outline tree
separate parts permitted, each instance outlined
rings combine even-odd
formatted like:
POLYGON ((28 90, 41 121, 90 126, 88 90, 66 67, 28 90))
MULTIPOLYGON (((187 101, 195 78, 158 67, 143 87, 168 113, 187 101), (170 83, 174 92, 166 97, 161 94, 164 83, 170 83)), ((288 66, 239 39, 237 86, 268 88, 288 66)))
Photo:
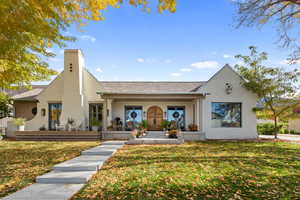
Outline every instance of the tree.
POLYGON ((296 41, 298 37, 297 25, 299 25, 300 9, 300 0, 237 0, 236 2, 238 9, 238 27, 243 26, 248 26, 263 25, 269 23, 273 23, 277 24, 277 30, 279 34, 279 41, 282 47, 293 47, 295 50, 291 55, 289 59, 292 63, 300 59, 300 49, 296 41))
MULTIPOLYGON (((260 100, 262 107, 263 108, 259 109, 260 114, 263 113, 274 121, 275 130, 274 131, 275 138, 277 138, 278 128, 278 120, 291 118, 293 115, 293 109, 300 105, 299 90, 299 82, 300 72, 296 69, 292 71, 285 71, 284 69, 275 67, 267 67, 262 64, 268 59, 267 53, 263 52, 261 53, 257 52, 256 47, 249 47, 250 51, 250 56, 238 55, 235 57, 242 60, 243 64, 237 64, 235 67, 240 75, 246 80, 241 84, 247 89, 255 93, 260 100)), ((259 110, 254 109, 255 112, 259 110)))
MULTIPOLYGON (((75 38, 63 34, 70 25, 76 23, 79 27, 85 24, 90 20, 105 20, 101 12, 109 7, 119 8, 124 0, 34 0, 0 0, 0 88, 12 88, 10 87, 29 85, 33 81, 38 81, 47 79, 56 72, 48 68, 48 64, 42 60, 46 57, 51 57, 56 55, 48 50, 54 45, 64 47, 66 41, 73 41, 75 38)), ((176 0, 157 0, 159 13, 168 10, 174 13, 176 9, 176 0)), ((148 0, 128 0, 129 4, 141 8, 149 11, 148 0)))
POLYGON ((0 119, 4 117, 10 116, 9 115, 11 112, 11 106, 12 102, 9 96, 3 93, 0 93, 0 119))

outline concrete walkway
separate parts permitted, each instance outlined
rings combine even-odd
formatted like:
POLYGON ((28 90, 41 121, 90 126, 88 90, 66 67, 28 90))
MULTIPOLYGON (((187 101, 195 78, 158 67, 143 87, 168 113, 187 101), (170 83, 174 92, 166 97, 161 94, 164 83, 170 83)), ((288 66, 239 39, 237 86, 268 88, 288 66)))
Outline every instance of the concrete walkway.
MULTIPOLYGON (((278 134, 278 139, 283 140, 293 141, 296 142, 300 142, 300 135, 284 134, 278 134)), ((259 138, 266 139, 274 139, 274 136, 272 135, 260 135, 259 138)))
POLYGON ((36 183, 29 186, 8 196, 3 198, 2 200, 66 200, 73 196, 77 192, 81 189, 88 180, 99 170, 100 170, 105 161, 111 157, 116 151, 124 145, 125 141, 108 141, 103 143, 99 146, 95 147, 82 152, 80 156, 73 159, 64 162, 54 166, 52 171, 36 178, 36 183))

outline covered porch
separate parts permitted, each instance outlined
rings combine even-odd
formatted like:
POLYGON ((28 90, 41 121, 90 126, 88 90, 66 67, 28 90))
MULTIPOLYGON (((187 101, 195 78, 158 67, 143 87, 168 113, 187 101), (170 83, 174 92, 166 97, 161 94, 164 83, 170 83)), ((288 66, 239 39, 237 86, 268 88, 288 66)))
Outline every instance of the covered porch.
POLYGON ((130 131, 130 129, 145 120, 147 122, 149 131, 163 131, 162 123, 164 120, 169 121, 176 121, 180 130, 185 131, 195 131, 202 132, 202 127, 201 120, 202 114, 202 101, 204 97, 203 95, 198 93, 168 94, 124 94, 102 93, 101 96, 104 100, 103 117, 103 131, 130 131), (194 129, 191 130, 191 125, 194 129))

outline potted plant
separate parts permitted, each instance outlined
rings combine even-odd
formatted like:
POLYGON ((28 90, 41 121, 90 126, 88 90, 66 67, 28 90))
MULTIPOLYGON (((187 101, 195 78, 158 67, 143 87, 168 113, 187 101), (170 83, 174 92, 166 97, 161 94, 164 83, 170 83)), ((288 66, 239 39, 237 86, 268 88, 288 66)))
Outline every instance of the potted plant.
POLYGON ((67 127, 68 131, 71 131, 72 129, 75 125, 75 120, 72 118, 68 118, 67 123, 67 127))
POLYGON ((25 120, 26 122, 25 118, 15 118, 17 119, 13 119, 15 120, 13 121, 16 126, 18 127, 18 131, 24 131, 25 129, 25 120))
POLYGON ((46 129, 45 125, 42 126, 38 129, 41 131, 46 131, 46 129))
POLYGON ((198 130, 198 126, 195 124, 190 124, 188 125, 189 131, 197 131, 198 130))
POLYGON ((177 138, 178 136, 177 137, 178 132, 179 131, 174 129, 169 131, 168 132, 168 137, 171 138, 177 138))
POLYGON ((135 139, 138 135, 138 131, 139 130, 135 129, 131 132, 130 137, 130 139, 135 139))
POLYGON ((98 131, 100 126, 101 126, 101 125, 100 121, 95 118, 92 118, 91 122, 92 130, 94 131, 98 131))

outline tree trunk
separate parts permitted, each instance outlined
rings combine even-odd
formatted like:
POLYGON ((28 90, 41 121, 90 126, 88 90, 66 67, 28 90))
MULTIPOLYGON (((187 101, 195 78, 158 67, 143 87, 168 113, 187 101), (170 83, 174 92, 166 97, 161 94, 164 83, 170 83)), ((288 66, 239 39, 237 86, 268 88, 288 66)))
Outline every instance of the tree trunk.
POLYGON ((277 127, 277 118, 275 115, 274 120, 274 133, 275 139, 279 138, 277 136, 278 132, 277 127))

